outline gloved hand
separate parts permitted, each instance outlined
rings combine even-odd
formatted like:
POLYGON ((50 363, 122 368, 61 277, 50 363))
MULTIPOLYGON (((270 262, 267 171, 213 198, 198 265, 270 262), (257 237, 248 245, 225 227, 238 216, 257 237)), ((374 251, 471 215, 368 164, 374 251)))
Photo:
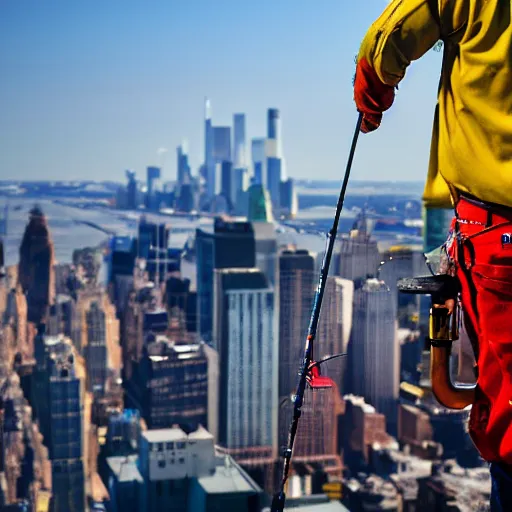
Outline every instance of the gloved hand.
POLYGON ((394 87, 383 83, 380 79, 375 71, 369 64, 366 59, 362 58, 357 65, 354 83, 354 99, 356 104, 357 110, 363 114, 361 129, 362 133, 368 133, 377 129, 380 125, 382 118, 382 113, 387 110, 392 106, 394 99, 394 87))

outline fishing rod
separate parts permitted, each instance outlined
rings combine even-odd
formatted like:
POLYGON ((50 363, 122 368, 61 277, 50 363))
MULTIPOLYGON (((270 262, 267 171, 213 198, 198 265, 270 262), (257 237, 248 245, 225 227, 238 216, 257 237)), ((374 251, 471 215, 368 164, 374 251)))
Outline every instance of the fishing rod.
POLYGON ((319 281, 315 296, 304 352, 304 358, 299 372, 300 378, 294 398, 294 411, 289 431, 288 442, 284 455, 283 473, 279 490, 273 497, 271 512, 283 512, 286 499, 285 488, 288 478, 295 438, 304 398, 306 384, 311 381, 311 376, 313 369, 318 370, 319 363, 314 362, 313 355, 313 350, 320 314, 322 301, 324 294, 340 218, 358 138, 364 114, 360 113, 358 119, 350 150, 349 156, 335 214, 333 225, 328 235, 328 242, 322 264, 319 281))

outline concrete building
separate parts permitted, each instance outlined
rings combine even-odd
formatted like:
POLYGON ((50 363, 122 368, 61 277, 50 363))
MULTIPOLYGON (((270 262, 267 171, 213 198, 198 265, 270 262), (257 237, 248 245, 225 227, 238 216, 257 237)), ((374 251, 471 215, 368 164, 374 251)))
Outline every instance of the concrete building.
POLYGON ((178 428, 169 429, 146 431, 142 433, 139 457, 131 456, 127 458, 113 457, 107 459, 110 470, 109 490, 116 499, 114 510, 150 512, 170 511, 183 512, 213 512, 221 510, 260 512, 262 504, 262 491, 234 461, 215 446, 213 436, 203 428, 187 435, 178 428), (132 497, 132 502, 128 501, 126 497, 132 497))
POLYGON ((134 366, 133 376, 127 384, 128 393, 140 407, 141 413, 150 429, 168 428, 178 424, 187 431, 194 431, 201 425, 208 426, 208 410, 217 403, 209 404, 208 397, 209 367, 203 344, 174 341, 163 335, 150 336, 154 341, 146 343, 141 361, 134 366))

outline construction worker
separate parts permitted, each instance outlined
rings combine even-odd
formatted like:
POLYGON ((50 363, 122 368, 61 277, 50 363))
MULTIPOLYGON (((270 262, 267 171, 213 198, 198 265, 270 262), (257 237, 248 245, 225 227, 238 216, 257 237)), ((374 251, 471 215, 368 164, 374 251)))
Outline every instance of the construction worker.
POLYGON ((444 55, 432 139, 430 163, 424 195, 425 207, 455 208, 455 217, 446 247, 461 287, 461 300, 468 333, 474 346, 477 363, 477 384, 469 422, 469 434, 483 458, 490 463, 492 481, 491 510, 512 510, 512 20, 511 0, 393 0, 369 30, 362 43, 357 61, 354 96, 358 111, 364 115, 360 131, 367 134, 380 126, 383 113, 393 105, 396 85, 404 78, 407 67, 442 40, 444 55))

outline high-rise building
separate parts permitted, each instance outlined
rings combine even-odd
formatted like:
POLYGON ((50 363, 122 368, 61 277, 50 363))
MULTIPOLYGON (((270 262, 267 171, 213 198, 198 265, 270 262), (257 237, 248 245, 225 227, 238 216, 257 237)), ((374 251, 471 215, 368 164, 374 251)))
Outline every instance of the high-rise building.
POLYGON ((208 198, 212 198, 215 194, 215 172, 214 149, 214 142, 213 129, 211 115, 211 107, 209 99, 205 98, 205 147, 204 164, 206 187, 206 194, 208 198))
POLYGON ((265 138, 256 138, 251 140, 251 150, 253 170, 253 184, 262 185, 266 185, 264 173, 263 174, 265 159, 265 138))
MULTIPOLYGON (((322 304, 322 309, 319 321, 316 342, 316 359, 320 360, 327 357, 347 352, 352 329, 354 286, 353 281, 337 277, 328 277, 322 304)), ((335 382, 343 394, 346 374, 348 362, 346 356, 327 363, 327 375, 335 382)))
POLYGON ((252 223, 255 235, 256 253, 256 265, 265 275, 269 282, 273 287, 277 287, 278 273, 278 250, 277 237, 274 224, 271 222, 261 222, 257 221, 252 223))
POLYGON ((267 188, 269 192, 274 209, 279 210, 281 206, 280 191, 281 193, 282 159, 273 157, 268 157, 266 161, 267 163, 267 188))
POLYGON ((261 222, 273 222, 272 205, 268 191, 260 184, 252 184, 248 191, 248 200, 249 204, 248 213, 248 220, 252 222, 260 221, 261 222))
POLYGON ((279 140, 281 135, 280 118, 280 114, 278 109, 273 108, 269 108, 267 112, 267 138, 272 139, 279 140))
POLYGON ((386 416, 388 427, 391 434, 396 434, 397 410, 397 404, 399 389, 399 357, 400 353, 396 333, 396 313, 389 289, 384 282, 373 278, 366 281, 362 287, 355 291, 354 296, 353 328, 350 349, 351 388, 354 393, 363 397, 381 413, 386 416))
POLYGON ((54 266, 54 247, 51 238, 46 218, 41 209, 36 206, 30 212, 29 222, 26 227, 22 240, 19 253, 18 280, 27 298, 28 314, 28 321, 37 324, 46 319, 49 306, 53 301, 55 287, 54 266))
POLYGON ((219 443, 229 449, 240 451, 255 448, 265 448, 270 456, 277 456, 278 374, 278 349, 277 324, 274 312, 274 293, 263 273, 257 268, 217 269, 215 275, 214 340, 219 355, 220 371, 219 400, 219 443))
POLYGON ((146 206, 149 208, 153 208, 155 205, 155 200, 156 182, 161 179, 161 170, 159 167, 149 166, 147 168, 147 189, 146 206))
POLYGON ((230 222, 216 217, 213 233, 198 229, 196 233, 197 288, 198 322, 198 330, 202 339, 208 343, 212 343, 213 307, 213 273, 215 269, 242 267, 255 267, 255 246, 254 231, 250 222, 230 222))
POLYGON ((315 279, 314 270, 315 262, 313 256, 306 250, 291 251, 286 249, 279 257, 279 288, 280 292, 279 303, 279 393, 280 397, 287 397, 295 392, 298 380, 298 369, 303 356, 304 346, 310 318, 314 295, 314 287, 315 279))
POLYGON ((97 301, 91 303, 89 310, 86 313, 87 344, 85 348, 85 356, 87 372, 87 390, 100 394, 104 392, 107 379, 107 357, 108 359, 107 347, 106 318, 105 313, 100 307, 97 301))
MULTIPOLYGON (((189 432, 197 429, 199 425, 208 425, 208 408, 217 405, 208 403, 208 361, 204 349, 204 344, 181 342, 174 342, 167 337, 162 335, 150 337, 156 340, 144 346, 144 354, 134 373, 134 377, 129 384, 129 394, 134 397, 142 409, 141 413, 150 429, 167 428, 177 425, 189 432)), ((210 413, 215 416, 215 412, 210 413)))
POLYGON ((231 127, 221 127, 213 126, 213 140, 214 144, 213 151, 213 155, 215 163, 221 164, 225 161, 232 161, 231 146, 231 127))
POLYGON ((233 209, 236 204, 236 192, 234 178, 234 173, 233 166, 231 161, 223 161, 221 167, 221 195, 224 196, 228 203, 228 207, 230 211, 233 209))
POLYGON ((381 259, 376 240, 373 239, 368 231, 367 221, 364 211, 357 219, 347 239, 342 237, 340 245, 341 247, 338 259, 337 274, 341 277, 355 281, 358 280, 364 280, 370 276, 374 277, 377 272, 381 259))
POLYGON ((246 153, 246 145, 245 114, 241 113, 236 113, 238 114, 234 114, 233 125, 234 129, 233 136, 233 146, 234 150, 233 161, 234 165, 238 168, 247 166, 246 153))
POLYGON ((244 212, 243 216, 247 216, 247 192, 249 185, 249 179, 248 168, 241 167, 233 169, 234 204, 235 211, 239 212, 243 211, 244 212))
POLYGON ((186 142, 183 142, 177 149, 177 183, 179 188, 190 180, 191 176, 190 168, 188 160, 188 150, 186 142))
POLYGON ((44 328, 40 328, 35 341, 36 364, 33 375, 33 404, 37 410, 37 415, 52 464, 52 510, 58 512, 62 511, 79 512, 85 511, 85 485, 83 451, 83 416, 82 383, 78 375, 77 361, 73 347, 70 341, 62 337, 44 337, 44 328))
POLYGON ((295 187, 294 180, 290 178, 280 183, 280 205, 282 214, 288 217, 293 218, 297 215, 298 211, 298 200, 297 193, 295 187))
POLYGON ((138 207, 137 200, 137 189, 136 172, 127 170, 126 173, 126 177, 128 181, 127 188, 126 207, 130 210, 134 210, 138 207))

